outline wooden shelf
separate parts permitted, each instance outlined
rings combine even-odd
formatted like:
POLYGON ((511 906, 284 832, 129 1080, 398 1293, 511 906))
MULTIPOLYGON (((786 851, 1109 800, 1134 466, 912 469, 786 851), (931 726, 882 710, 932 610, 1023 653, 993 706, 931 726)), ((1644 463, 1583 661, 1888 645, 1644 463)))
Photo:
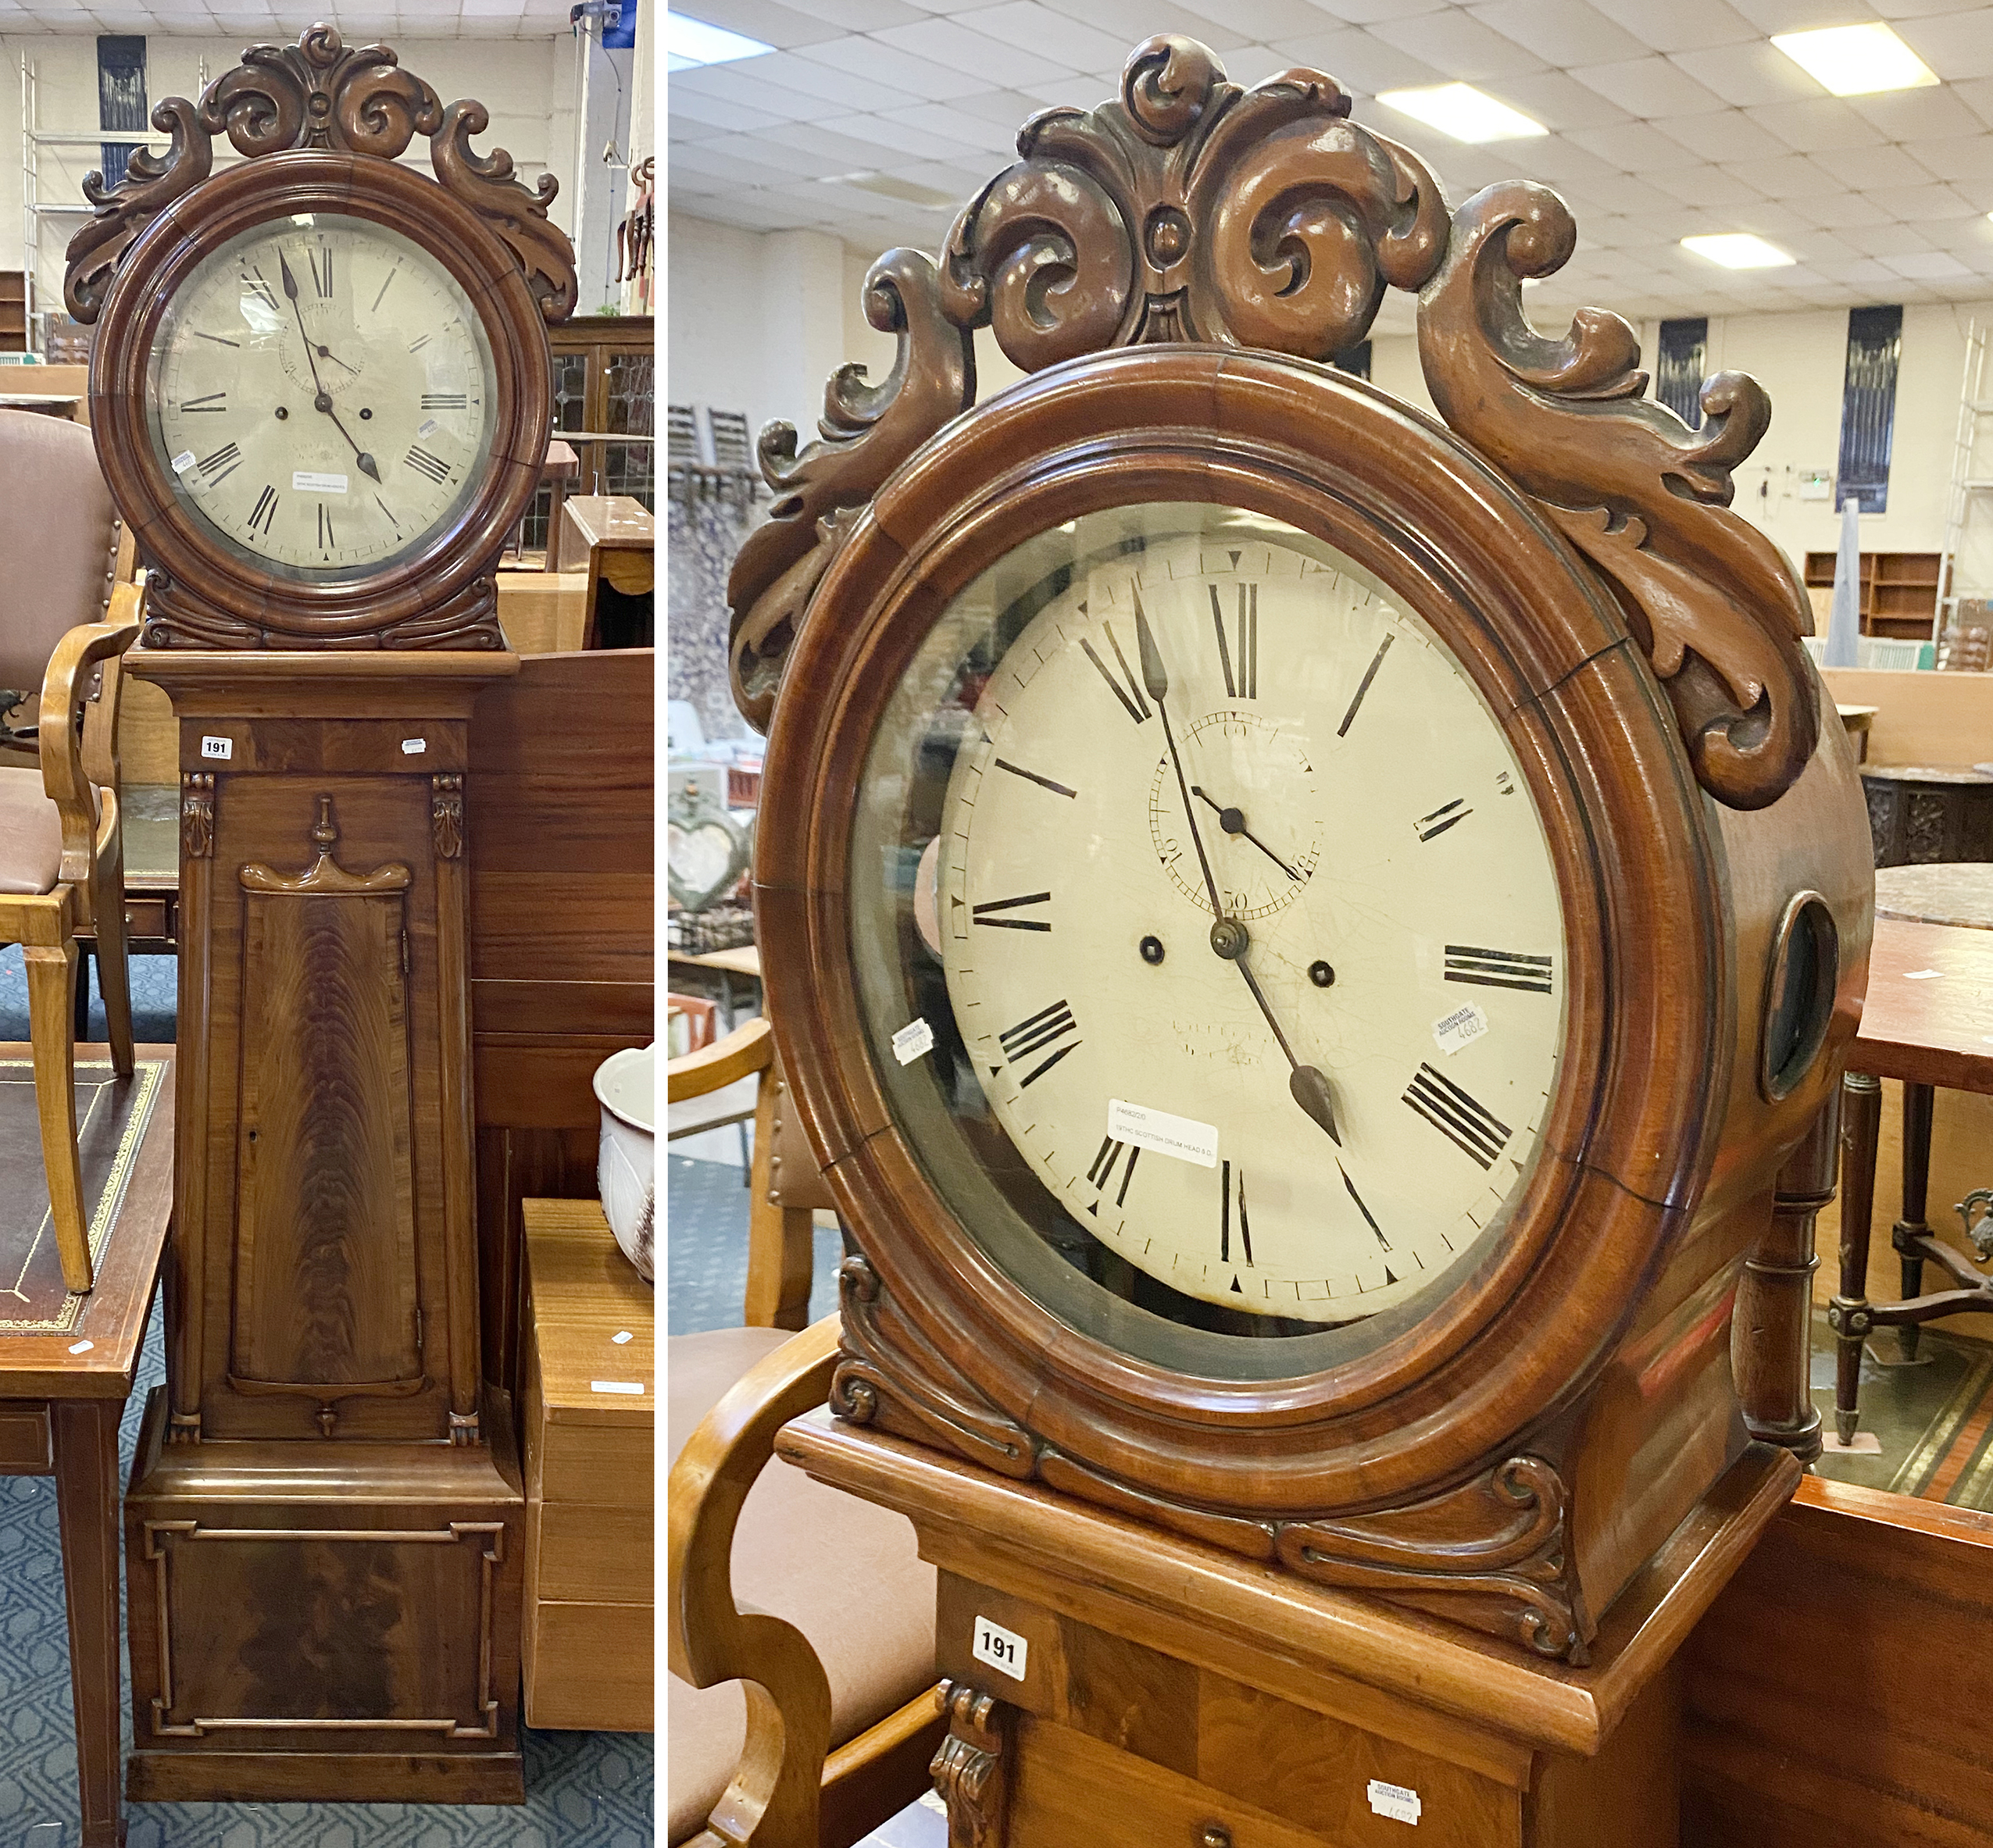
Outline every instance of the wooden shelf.
POLYGON ((27 348, 26 285, 25 273, 19 270, 0 271, 0 351, 25 351, 27 348))
MULTIPOLYGON (((1933 637, 1937 606, 1941 558, 1939 553, 1864 553, 1860 554, 1859 603, 1860 625, 1863 633, 1888 637, 1927 640, 1933 637)), ((1830 551, 1807 553, 1803 580, 1809 590, 1832 587, 1838 555, 1830 551)))

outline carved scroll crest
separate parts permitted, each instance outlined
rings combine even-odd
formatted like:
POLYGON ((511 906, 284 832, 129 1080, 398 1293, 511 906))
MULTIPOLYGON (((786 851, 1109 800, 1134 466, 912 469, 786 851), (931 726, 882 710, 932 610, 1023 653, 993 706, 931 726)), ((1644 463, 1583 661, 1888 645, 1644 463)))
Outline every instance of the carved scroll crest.
POLYGON ((213 81, 197 103, 169 97, 152 112, 152 126, 173 139, 163 157, 142 152, 132 156, 124 180, 107 189, 98 172, 85 176, 84 196, 98 210, 70 243, 63 294, 70 314, 82 323, 95 323, 123 252, 157 215, 210 174, 213 137, 223 134, 245 159, 311 148, 395 160, 418 134, 428 137, 435 177, 490 225, 518 260, 546 320, 563 319, 577 298, 572 246, 546 216, 558 184, 547 174, 532 191, 513 179, 513 160, 503 149, 479 157, 468 143, 489 125, 487 110, 473 100, 444 105, 427 82, 400 67, 395 52, 380 44, 349 48, 333 27, 311 27, 295 45, 251 46, 240 64, 213 81))
POLYGON ((1545 341, 1530 327, 1521 309, 1521 282, 1558 269, 1575 248, 1576 227, 1563 202, 1546 188, 1520 180, 1486 187, 1455 214, 1451 251, 1420 301, 1418 337, 1427 386, 1448 426, 1513 477, 1612 585, 1673 708, 1699 783, 1723 803, 1750 810, 1777 801, 1810 758, 1818 739, 1818 708, 1813 674, 1799 641, 1813 627, 1805 594, 1780 548, 1728 508, 1734 470, 1755 448, 1770 421, 1770 401, 1755 380, 1736 372, 1716 375, 1702 390, 1705 429, 1695 433, 1666 406, 1639 397, 1646 384, 1634 331, 1616 314, 1581 309, 1563 341, 1545 341))

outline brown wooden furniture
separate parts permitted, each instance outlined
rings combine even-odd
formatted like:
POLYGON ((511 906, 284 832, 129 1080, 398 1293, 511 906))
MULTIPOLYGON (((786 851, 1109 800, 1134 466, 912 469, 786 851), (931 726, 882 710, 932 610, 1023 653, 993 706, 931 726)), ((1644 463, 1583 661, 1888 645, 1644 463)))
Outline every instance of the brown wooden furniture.
MULTIPOLYGON (((1979 926, 1910 921, 1898 914, 1908 908, 1956 914, 1959 894, 1932 895, 1936 903, 1887 905, 1886 872, 1878 876, 1878 917, 1868 999, 1845 1082, 1840 1285, 1827 1311, 1837 1338, 1837 1422, 1841 1443, 1852 1443, 1857 1428, 1860 1358, 1864 1342, 1877 1328, 1896 1328, 1905 1357, 1914 1357, 1920 1325, 1945 1315, 1993 1307, 1993 1279, 1977 1274, 1965 1258, 1932 1234, 1926 1217, 1934 1090, 1941 1087, 1993 1094, 1993 918, 1981 912, 1979 926), (1904 1300, 1877 1304, 1867 1300, 1867 1274, 1884 1077, 1901 1079, 1905 1087, 1902 1214, 1891 1229, 1891 1243, 1901 1258, 1904 1300), (1927 1262, 1944 1272, 1952 1286, 1928 1296, 1920 1293, 1927 1262)), ((1984 872, 1964 876, 1983 885, 1984 872)))
POLYGON ((123 683, 123 656, 137 636, 135 593, 111 583, 118 524, 86 433, 18 413, 0 412, 0 468, 15 487, 0 504, 0 555, 38 564, 12 570, 0 584, 0 684, 39 688, 38 765, 0 768, 0 940, 23 946, 53 1221, 72 1289, 91 1287, 71 1075, 79 929, 97 934, 113 1055, 128 1071, 133 1054, 122 911, 122 841, 116 729, 123 683))
POLYGON ((1073 1839, 1083 1800, 1097 1840, 1344 1841, 1421 1804, 1459 1841, 1673 1843, 1677 1645, 1817 1450, 1803 1390, 1806 1272, 1831 1103, 1866 974, 1871 869, 1852 751, 1802 648, 1804 594, 1774 547, 1720 505, 1770 405, 1737 374, 1706 388, 1713 438, 1641 398, 1632 330, 1594 311, 1559 344, 1530 330, 1520 292, 1574 247, 1568 210, 1542 187, 1492 185, 1450 216, 1417 159, 1351 123, 1330 78, 1293 74, 1241 92, 1202 46, 1166 37, 1136 48, 1115 102, 1065 115, 963 212, 941 266, 895 251, 868 279, 873 318, 903 331, 888 391, 833 380, 820 444, 762 443, 775 515, 744 546, 730 585, 736 703, 769 733, 755 875, 770 1018, 815 1152, 852 1240, 830 1403, 777 1440, 814 1477, 910 1514, 944 1578, 938 1644, 952 1727, 934 1768, 956 1843, 1032 1848, 1073 1839), (1473 819, 1468 794, 1419 811, 1405 786, 1446 744, 1409 697, 1380 733, 1355 717, 1395 639, 1468 683, 1513 756, 1463 789, 1524 793, 1541 822, 1563 933, 1549 954, 1453 947, 1461 976, 1563 997, 1557 1067, 1530 1096, 1545 1154, 1430 1061, 1455 1001, 1429 953, 1444 897, 1392 910, 1386 869, 1473 819), (1427 1126, 1487 1176, 1485 1206, 1413 1268, 1413 1218, 1366 1208, 1365 1121, 1427 1126), (1420 354, 1443 429, 1321 363, 1364 335, 1382 280, 1419 293, 1420 354), (1391 817, 1355 872, 1320 854, 1329 894, 1363 885, 1363 947, 1393 972, 1359 1001, 1355 936, 1313 892, 1308 780, 1324 765, 1324 800, 1391 817), (1184 740, 1216 726, 1295 739, 1291 757, 1250 758, 1250 819, 1190 783, 1184 740), (1306 847, 1300 870, 1259 840, 1255 910, 1202 863, 1198 794, 1230 837, 1276 815, 1306 847), (1227 1075, 1196 1121, 1128 1111, 1156 1066, 1195 1072, 1208 1046, 1227 1075), (1251 1236, 1345 1241, 1314 1270, 1254 1258, 1227 1138, 1259 1161, 1251 1236), (970 1015, 984 969, 1009 957, 1069 999, 970 1015), (1038 799, 1052 819, 1010 831, 987 885, 968 809, 1038 799), (973 408, 968 341, 984 329, 1028 379, 973 408), (1391 1066, 1370 1022, 1420 979, 1433 984, 1391 1066), (1056 715, 1001 762, 988 754, 1042 677, 1056 715), (1337 216, 1339 238, 1275 254, 1303 199, 1337 216), (1073 255, 1055 312, 1027 276, 1048 234, 1073 255), (1146 1197, 1108 1196, 1105 1164, 1141 1147, 1146 1197), (1348 1011, 1288 1039, 1277 1022, 1320 991, 1348 1011), (1262 933, 1286 944, 1270 1001, 1246 961, 1262 933), (1024 965, 1037 932, 1071 965, 1024 965))
POLYGON ((0 1329, 0 1473, 55 1476, 68 1621, 83 1848, 116 1848, 125 1840, 121 1810, 118 1435, 168 1234, 173 1197, 173 1049, 140 1045, 120 1078, 101 1048, 85 1048, 78 1073, 87 1101, 84 1175, 95 1236, 96 1285, 87 1297, 71 1293, 43 1232, 48 1201, 35 1156, 30 1047, 0 1045, 0 1157, 6 1180, 0 1192, 0 1270, 10 1294, 0 1329))
MULTIPOLYGON (((630 495, 654 511, 654 451, 651 441, 616 442, 619 434, 651 438, 655 426, 655 322, 650 316, 587 316, 573 318, 548 330, 554 433, 567 437, 581 454, 579 491, 587 495, 630 495), (599 433, 586 441, 570 433, 599 433)), ((548 550, 559 526, 550 521, 537 529, 546 533, 548 550)), ((545 519, 545 499, 535 505, 535 520, 545 519)))
POLYGON ((600 1118, 591 1076, 609 1053, 652 1040, 656 1025, 654 947, 654 655, 630 651, 536 656, 480 701, 471 725, 466 801, 470 877, 470 962, 476 1122, 479 1267, 486 1379, 513 1393, 522 1386, 523 1199, 536 1197, 595 1199, 600 1118))
MULTIPOLYGON (((1931 640, 1937 608, 1941 556, 1938 553, 1860 553, 1859 612, 1863 634, 1931 640)), ((1807 552, 1803 579, 1809 587, 1832 587, 1838 555, 1833 551, 1807 552)))
POLYGON ((0 270, 0 351, 27 351, 27 336, 26 273, 21 269, 0 270))
POLYGON ((830 1201, 796 1132, 766 1021, 758 1019, 667 1067, 670 1103, 708 1097, 748 1076, 758 1076, 744 1326, 670 1340, 670 1661, 668 1842, 709 1844, 725 1838, 759 1848, 846 1848, 918 1796, 944 1727, 932 1689, 934 1574, 915 1554, 911 1532, 895 1517, 781 1470, 763 1477, 778 1426, 827 1393, 836 1340, 830 1320, 785 1341, 780 1330, 802 1329, 812 1286, 813 1210, 830 1201))
POLYGON ((587 573, 588 596, 582 647, 625 646, 634 639, 644 646, 650 643, 650 600, 653 593, 655 562, 654 520, 641 504, 625 496, 578 496, 566 501, 559 531, 558 569, 587 573))
POLYGON ((1993 859, 1993 773, 1969 766, 1869 766, 1862 773, 1877 869, 1903 864, 1993 859))
POLYGON ((486 113, 316 26, 292 46, 256 48, 195 101, 169 98, 155 115, 176 125, 165 155, 139 157, 72 242, 64 296, 79 319, 97 322, 91 396, 98 457, 147 567, 139 670, 170 694, 180 730, 180 1079, 166 1386, 149 1401, 125 1514, 135 1726, 129 1793, 161 1800, 324 1798, 518 1802, 522 1794, 517 1711, 523 1502, 509 1399, 480 1379, 465 815, 470 713, 480 690, 517 672, 496 620, 497 561, 534 490, 548 426, 544 325, 573 305, 573 252, 504 157, 471 148, 486 113), (363 272, 376 295, 402 277, 400 301, 314 337, 305 304, 339 303, 363 272), (333 365, 420 368, 399 400, 355 405, 333 365), (434 181, 395 162, 417 130, 429 136, 434 181), (248 247, 266 309, 242 310, 238 257, 248 247), (240 351, 206 375, 203 333, 240 351), (246 158, 213 174, 216 134, 246 158))
POLYGON ((1857 762, 1866 762, 1870 734, 1878 708, 1873 705, 1841 704, 1837 706, 1837 711, 1845 731, 1855 744, 1857 762))
POLYGON ((527 1501, 523 1656, 526 1721, 534 1727, 648 1732, 653 1728, 653 1440, 657 1379, 652 1291, 621 1253, 597 1202, 531 1199, 523 1203, 526 1266, 526 1373, 520 1419, 527 1501))

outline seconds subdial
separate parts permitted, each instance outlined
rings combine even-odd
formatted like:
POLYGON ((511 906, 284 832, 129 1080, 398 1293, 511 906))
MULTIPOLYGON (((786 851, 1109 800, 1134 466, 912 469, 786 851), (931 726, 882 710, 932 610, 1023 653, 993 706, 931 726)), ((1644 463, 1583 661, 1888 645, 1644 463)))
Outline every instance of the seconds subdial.
MULTIPOLYGON (((1184 751, 1192 799, 1201 804, 1208 825, 1202 832, 1226 915, 1247 922, 1275 915, 1291 904, 1306 887, 1320 862, 1324 828, 1321 791, 1304 740, 1295 728, 1234 709, 1221 709, 1198 718, 1184 730, 1184 751)), ((1167 755, 1159 758, 1150 780, 1147 813, 1152 846, 1174 887, 1207 915, 1213 909, 1202 871, 1187 836, 1183 806, 1167 755)))

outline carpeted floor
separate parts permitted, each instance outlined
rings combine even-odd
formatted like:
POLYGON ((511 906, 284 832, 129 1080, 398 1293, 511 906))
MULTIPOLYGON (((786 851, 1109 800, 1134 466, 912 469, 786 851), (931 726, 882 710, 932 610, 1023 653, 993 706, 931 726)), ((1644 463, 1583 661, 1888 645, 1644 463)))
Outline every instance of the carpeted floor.
MULTIPOLYGON (((668 1334, 674 1336, 740 1325, 746 1279, 748 1198, 741 1168, 728 1163, 667 1155, 667 1279, 668 1334)), ((820 1318, 837 1308, 835 1272, 842 1254, 841 1236, 835 1230, 819 1226, 816 1233, 810 1320, 820 1318)))
MULTIPOLYGON (((523 1807, 380 1804, 151 1804, 130 1807, 127 1848, 648 1848, 655 1840, 652 1736, 523 1730, 527 1798, 523 1807)), ((74 1729, 54 1486, 48 1479, 0 1477, 0 1848, 77 1848, 74 1729)), ((135 1036, 142 1043, 172 1040, 176 964, 171 958, 140 958, 132 961, 135 1036)), ((121 1429, 121 1465, 128 1477, 145 1393, 164 1379, 160 1317, 155 1303, 135 1385, 121 1429)), ((25 976, 18 947, 0 951, 0 1041, 27 1040, 25 976)), ((91 1038, 101 1041, 104 1031, 102 1000, 93 996, 91 1038)))

